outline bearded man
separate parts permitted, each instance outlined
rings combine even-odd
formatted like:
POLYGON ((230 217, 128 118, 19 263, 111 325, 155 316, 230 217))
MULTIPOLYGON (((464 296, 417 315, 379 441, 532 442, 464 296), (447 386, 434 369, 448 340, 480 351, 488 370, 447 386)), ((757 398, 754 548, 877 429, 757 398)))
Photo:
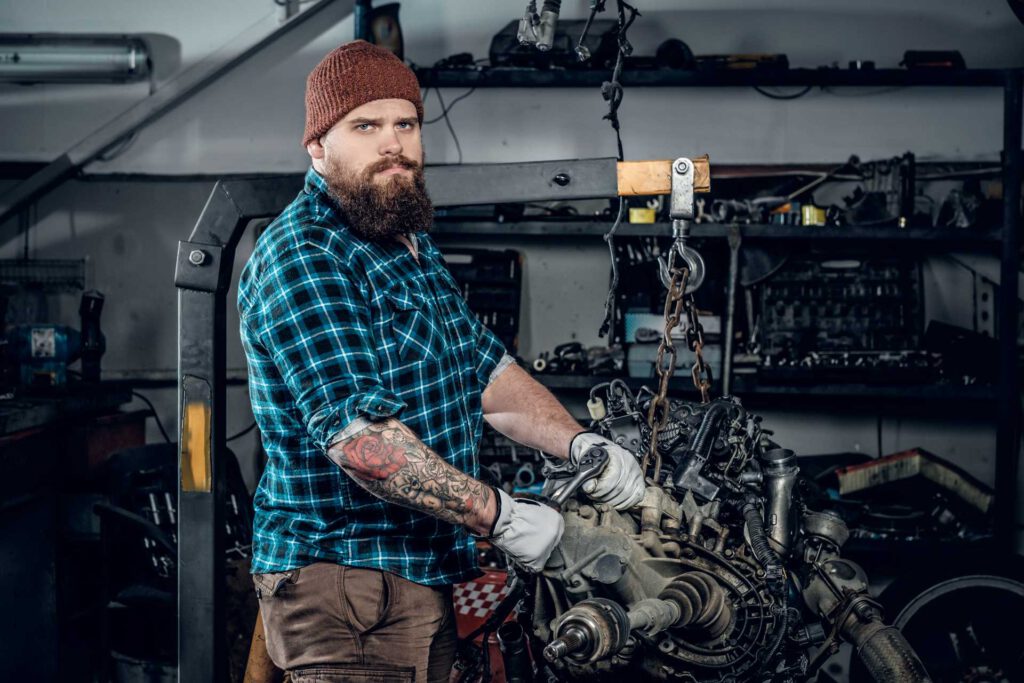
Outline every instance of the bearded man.
POLYGON ((622 509, 637 504, 645 492, 643 478, 633 455, 584 430, 552 395, 513 362, 498 339, 470 312, 428 233, 433 212, 423 181, 422 102, 416 76, 392 53, 358 40, 330 52, 307 78, 305 146, 312 160, 303 191, 264 232, 242 274, 238 296, 242 340, 248 360, 250 397, 269 460, 255 496, 252 570, 271 659, 297 682, 447 681, 454 657, 455 629, 450 586, 479 575, 473 537, 484 537, 527 570, 540 571, 562 535, 562 517, 552 508, 512 497, 479 481, 476 455, 484 419, 510 438, 559 458, 579 458, 590 446, 603 443, 610 455, 608 466, 584 487, 590 497, 622 509))

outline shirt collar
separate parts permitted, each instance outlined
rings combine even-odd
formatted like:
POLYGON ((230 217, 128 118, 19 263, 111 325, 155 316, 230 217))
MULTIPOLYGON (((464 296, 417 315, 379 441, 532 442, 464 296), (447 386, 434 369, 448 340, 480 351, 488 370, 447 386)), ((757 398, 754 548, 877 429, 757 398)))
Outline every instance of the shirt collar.
POLYGON ((311 165, 305 174, 304 185, 304 190, 307 194, 328 193, 328 186, 326 181, 311 165))

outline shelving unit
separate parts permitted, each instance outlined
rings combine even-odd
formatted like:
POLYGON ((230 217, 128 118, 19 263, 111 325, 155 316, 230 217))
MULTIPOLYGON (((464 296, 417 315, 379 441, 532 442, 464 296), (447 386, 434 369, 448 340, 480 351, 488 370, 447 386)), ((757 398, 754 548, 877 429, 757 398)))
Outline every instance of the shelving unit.
MULTIPOLYGON (((845 413, 851 408, 851 401, 871 400, 865 411, 874 413, 881 407, 898 409, 903 415, 932 416, 984 417, 991 414, 995 406, 997 388, 990 385, 959 386, 951 384, 864 384, 846 383, 778 385, 758 382, 756 378, 738 374, 733 381, 733 393, 741 398, 747 407, 757 407, 813 409, 842 407, 845 413)), ((599 383, 609 381, 613 377, 571 375, 539 374, 534 378, 551 390, 568 394, 583 394, 599 383)), ((680 371, 669 383, 671 395, 692 400, 700 399, 687 374, 680 371)), ((657 380, 652 378, 621 377, 627 386, 634 391, 645 385, 654 389, 657 380)))
MULTIPOLYGON (((1014 546, 1021 403, 1017 340, 1020 251, 1022 157, 1022 69, 972 69, 944 71, 886 69, 854 71, 828 68, 814 69, 719 71, 635 70, 625 69, 620 81, 624 87, 828 87, 883 87, 1002 88, 1004 96, 1002 178, 1004 193, 1002 226, 986 232, 966 232, 936 229, 887 229, 874 227, 818 228, 797 226, 745 225, 739 227, 744 240, 784 240, 808 243, 878 242, 893 245, 905 244, 932 252, 947 249, 972 250, 1000 256, 1001 282, 997 299, 1000 379, 995 387, 836 385, 805 387, 746 385, 738 376, 733 389, 739 395, 794 398, 811 396, 815 402, 851 399, 883 400, 887 405, 904 403, 910 406, 970 406, 995 417, 997 431, 995 533, 1000 548, 1012 552, 1014 546)), ((464 69, 416 69, 422 87, 531 88, 597 88, 611 76, 607 70, 587 70, 504 68, 472 68, 464 69)), ((569 236, 599 236, 608 231, 608 221, 564 220, 527 220, 511 223, 449 218, 439 220, 434 231, 439 235, 499 235, 504 237, 569 236)), ((594 377, 571 378, 543 375, 540 380, 552 388, 578 391, 602 380, 594 377)), ((619 234, 640 236, 668 234, 668 225, 622 225, 619 234)), ((697 224, 692 231, 694 238, 725 238, 729 225, 697 224)), ((684 381, 680 378, 672 390, 684 391, 684 381)), ((645 380, 626 380, 637 385, 645 380)))
MULTIPOLYGON (((926 87, 1003 87, 1014 70, 987 69, 933 70, 874 69, 856 71, 836 68, 798 69, 702 70, 694 71, 663 69, 631 70, 626 66, 619 81, 626 87, 773 87, 777 86, 862 87, 926 87)), ((598 88, 611 77, 607 70, 561 69, 536 69, 516 67, 483 67, 450 69, 416 68, 415 72, 422 87, 589 87, 598 88)))
MULTIPOLYGON (((757 241, 782 240, 790 241, 867 242, 915 243, 955 249, 997 252, 1001 241, 1001 229, 983 231, 928 228, 911 228, 907 229, 849 226, 841 228, 760 224, 736 224, 744 240, 757 241)), ((580 219, 562 220, 549 218, 502 222, 483 220, 465 220, 443 217, 435 222, 432 233, 438 235, 493 235, 506 237, 527 236, 604 236, 613 225, 609 221, 580 219)), ((668 223, 636 224, 622 223, 615 234, 622 237, 671 236, 671 227, 668 223)), ((700 223, 691 226, 691 237, 695 239, 725 238, 734 224, 700 223)))

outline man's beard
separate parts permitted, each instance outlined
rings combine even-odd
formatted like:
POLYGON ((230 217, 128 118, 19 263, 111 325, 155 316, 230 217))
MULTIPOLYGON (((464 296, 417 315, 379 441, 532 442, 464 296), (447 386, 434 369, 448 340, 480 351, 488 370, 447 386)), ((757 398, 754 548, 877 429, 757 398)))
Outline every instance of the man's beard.
POLYGON ((391 158, 382 158, 356 174, 345 169, 335 160, 325 159, 325 177, 331 197, 336 201, 348 227, 360 238, 375 241, 387 240, 402 234, 428 231, 433 221, 433 206, 427 193, 421 165, 403 155, 391 158), (414 176, 410 179, 401 174, 385 176, 380 183, 373 178, 377 173, 395 166, 411 170, 414 176))

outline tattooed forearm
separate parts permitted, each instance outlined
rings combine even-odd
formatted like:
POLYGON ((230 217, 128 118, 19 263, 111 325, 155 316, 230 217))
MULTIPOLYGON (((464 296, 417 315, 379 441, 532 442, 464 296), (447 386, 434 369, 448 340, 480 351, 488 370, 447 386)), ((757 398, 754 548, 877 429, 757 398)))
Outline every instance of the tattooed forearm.
POLYGON ((493 490, 452 466, 421 442, 414 433, 397 420, 389 419, 378 423, 372 423, 357 433, 334 443, 328 450, 329 457, 366 490, 384 500, 420 510, 449 522, 464 525, 476 534, 486 534, 496 513, 493 490))

